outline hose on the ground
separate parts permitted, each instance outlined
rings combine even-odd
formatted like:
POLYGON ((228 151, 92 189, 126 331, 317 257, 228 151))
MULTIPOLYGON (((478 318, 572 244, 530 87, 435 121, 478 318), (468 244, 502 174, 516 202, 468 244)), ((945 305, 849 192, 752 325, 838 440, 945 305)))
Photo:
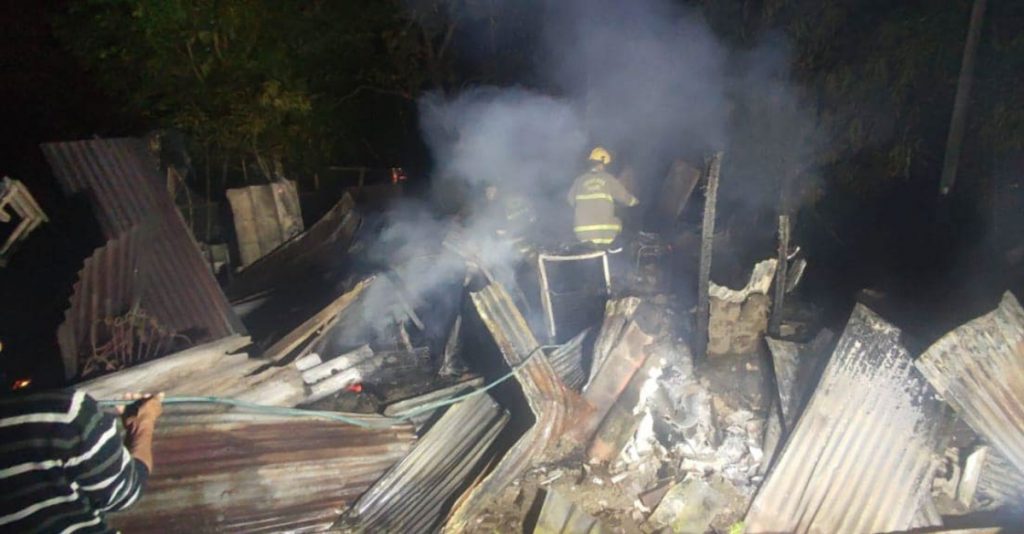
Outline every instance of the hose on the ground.
MULTIPOLYGON (((224 405, 255 413, 291 417, 312 417, 340 422, 364 428, 384 428, 397 425, 409 420, 418 415, 460 402, 477 395, 482 394, 502 383, 518 373, 532 358, 543 350, 558 347, 558 345, 541 345, 532 350, 523 361, 508 372, 485 386, 457 396, 436 401, 389 416, 382 416, 364 420, 350 414, 328 411, 265 405, 236 399, 212 396, 166 396, 162 402, 167 405, 180 404, 209 404, 224 405)), ((102 407, 113 407, 133 404, 135 400, 100 400, 98 404, 102 407)))

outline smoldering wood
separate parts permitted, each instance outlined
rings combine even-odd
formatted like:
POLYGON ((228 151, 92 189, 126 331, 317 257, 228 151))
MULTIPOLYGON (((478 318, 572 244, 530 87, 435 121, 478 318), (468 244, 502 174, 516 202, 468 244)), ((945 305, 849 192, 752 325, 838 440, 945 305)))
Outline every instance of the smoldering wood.
POLYGON ((307 354, 297 359, 294 363, 295 367, 300 371, 304 371, 310 369, 323 363, 319 354, 314 353, 310 354, 307 354))
POLYGON ((330 321, 334 319, 360 296, 374 281, 374 277, 370 277, 357 284, 354 288, 340 296, 279 340, 264 352, 263 357, 275 361, 285 357, 297 348, 330 321))
POLYGON ((406 380, 422 374, 429 363, 429 356, 426 349, 417 349, 413 351, 388 351, 372 353, 372 355, 347 367, 332 369, 333 373, 310 386, 310 393, 305 402, 313 402, 326 398, 351 386, 364 383, 383 384, 400 384, 406 380))
POLYGON ((424 331, 425 327, 422 321, 416 313, 414 307, 413 297, 409 290, 404 280, 397 271, 390 271, 386 276, 388 280, 392 283, 395 289, 394 293, 400 307, 408 318, 420 331, 424 331))
POLYGON ((364 345, 354 350, 320 364, 302 372, 303 381, 309 384, 314 384, 329 377, 340 370, 346 369, 371 358, 375 355, 373 351, 368 345, 364 345))

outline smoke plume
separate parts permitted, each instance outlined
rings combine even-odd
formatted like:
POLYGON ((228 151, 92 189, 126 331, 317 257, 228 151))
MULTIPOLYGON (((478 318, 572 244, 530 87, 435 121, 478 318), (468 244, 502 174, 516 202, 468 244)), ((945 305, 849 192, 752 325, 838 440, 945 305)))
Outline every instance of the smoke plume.
MULTIPOLYGON (((634 175, 631 185, 642 203, 651 204, 668 169, 677 158, 699 166, 712 150, 726 151, 720 194, 746 209, 774 212, 778 199, 778 183, 802 174, 808 158, 821 142, 815 135, 813 116, 802 111, 800 92, 790 82, 786 48, 781 40, 769 40, 754 49, 732 50, 721 42, 697 13, 660 0, 569 0, 545 3, 534 47, 535 73, 542 83, 535 87, 477 87, 454 95, 428 94, 419 101, 421 131, 434 163, 432 178, 435 200, 453 199, 455 190, 467 191, 458 215, 470 238, 479 245, 490 268, 508 276, 516 259, 508 245, 495 238, 493 230, 502 215, 478 193, 489 184, 530 198, 544 237, 553 242, 571 242, 571 213, 564 197, 575 176, 582 171, 587 148, 601 143, 615 154, 619 171, 628 166, 634 175)), ((392 211, 382 244, 389 256, 408 247, 441 242, 450 222, 423 208, 392 211)), ((455 261, 420 264, 407 279, 416 298, 428 296, 441 281, 459 277, 455 261)), ((379 312, 373 307, 363 307, 368 314, 379 312)))

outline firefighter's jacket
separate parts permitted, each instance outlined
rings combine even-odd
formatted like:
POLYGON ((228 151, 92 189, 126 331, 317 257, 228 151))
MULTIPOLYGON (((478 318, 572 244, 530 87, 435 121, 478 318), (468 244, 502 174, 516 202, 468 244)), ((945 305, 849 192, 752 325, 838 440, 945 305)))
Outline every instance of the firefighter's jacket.
POLYGON ((634 206, 639 202, 615 177, 604 171, 591 170, 576 179, 568 194, 568 201, 575 208, 574 219, 574 232, 579 241, 600 245, 607 245, 612 243, 622 230, 621 220, 615 216, 615 202, 628 206, 634 206))
POLYGON ((528 237, 530 230, 536 219, 536 214, 532 206, 524 195, 517 194, 509 194, 500 196, 499 207, 501 211, 502 220, 497 231, 498 236, 506 239, 518 248, 523 253, 529 248, 528 237))

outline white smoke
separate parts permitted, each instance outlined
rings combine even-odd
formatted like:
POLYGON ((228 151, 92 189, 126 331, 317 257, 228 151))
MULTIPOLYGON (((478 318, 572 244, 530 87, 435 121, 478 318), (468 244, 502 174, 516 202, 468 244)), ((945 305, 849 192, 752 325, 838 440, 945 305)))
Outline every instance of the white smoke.
MULTIPOLYGON (((432 177, 434 200, 448 201, 456 190, 468 191, 458 217, 491 269, 508 275, 517 259, 511 248, 492 233, 502 214, 484 200, 481 191, 487 184, 529 198, 539 217, 540 239, 553 243, 572 241, 570 210, 564 198, 573 178, 582 171, 587 148, 602 143, 635 172, 635 193, 643 203, 652 203, 668 168, 678 158, 699 165, 711 150, 726 150, 720 195, 750 206, 773 210, 778 197, 775 187, 783 175, 794 171, 821 141, 813 137, 813 116, 803 111, 799 94, 790 81, 786 48, 777 40, 751 50, 735 51, 724 45, 697 14, 661 0, 565 0, 545 3, 536 51, 536 74, 545 82, 541 88, 505 87, 477 87, 455 94, 427 94, 419 100, 421 130, 434 162, 432 177)), ((439 247, 451 221, 423 208, 394 210, 378 249, 400 256, 405 248, 439 247)), ((457 275, 453 262, 424 263, 410 273, 414 296, 430 295, 436 285, 457 275)), ((377 306, 364 306, 367 314, 381 313, 377 306)))

